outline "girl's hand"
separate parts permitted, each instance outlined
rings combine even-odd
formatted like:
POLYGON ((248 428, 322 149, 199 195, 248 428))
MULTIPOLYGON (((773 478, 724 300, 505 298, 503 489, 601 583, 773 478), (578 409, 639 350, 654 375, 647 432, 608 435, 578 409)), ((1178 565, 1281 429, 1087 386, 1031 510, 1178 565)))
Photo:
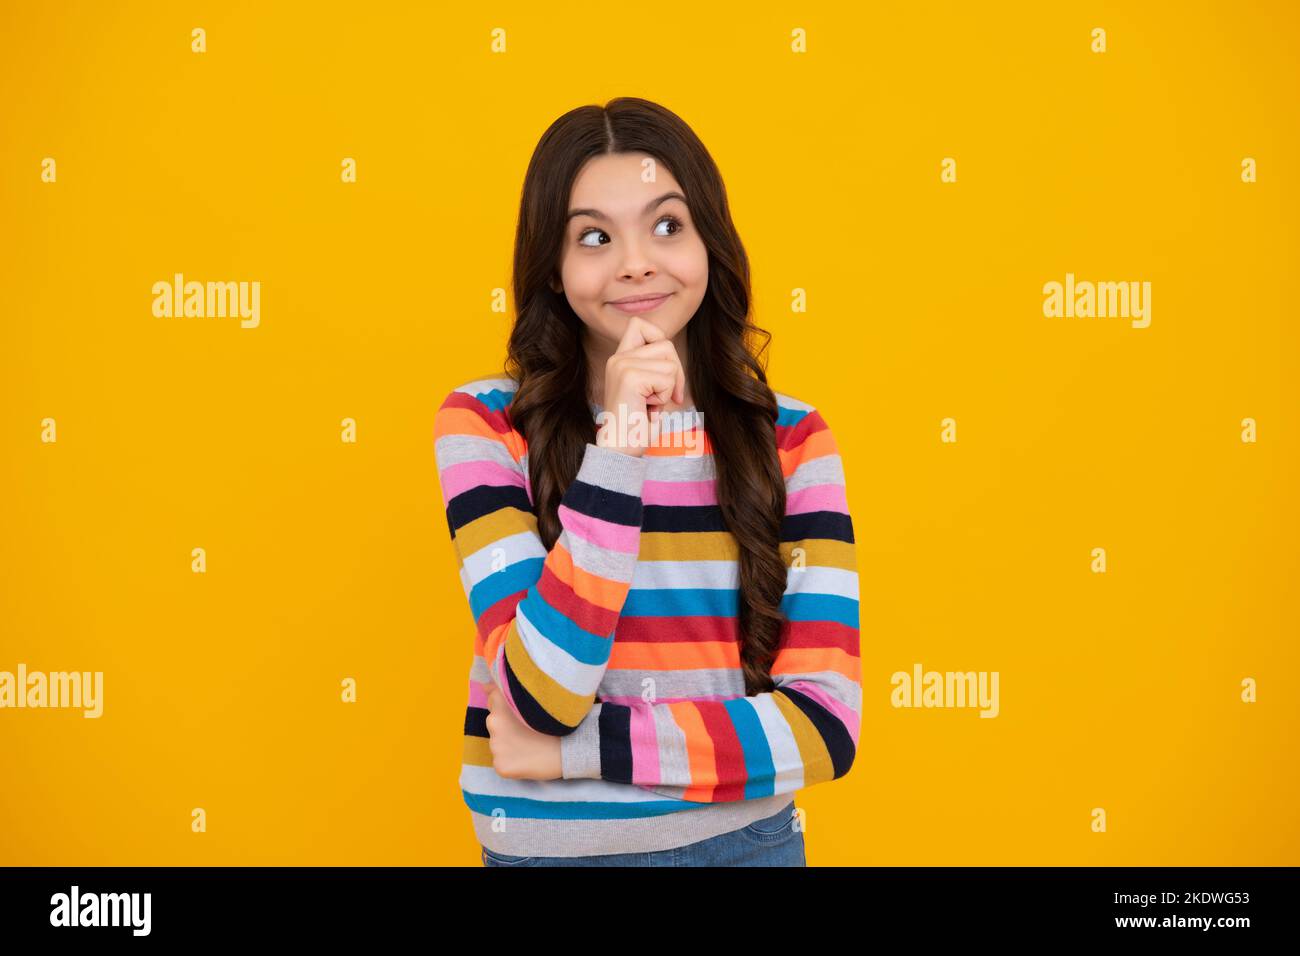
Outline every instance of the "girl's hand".
POLYGON ((639 422, 648 425, 658 425, 658 410, 670 400, 679 404, 685 399, 685 373, 673 342, 655 324, 633 315, 618 346, 607 362, 604 379, 606 421, 602 428, 598 443, 638 457, 643 455, 651 436, 637 427, 639 422), (627 436, 628 445, 617 444, 620 436, 627 436))
POLYGON ((489 682, 487 692, 488 715, 486 721, 494 768, 499 775, 506 778, 543 780, 562 779, 561 742, 559 737, 540 733, 522 723, 510 708, 500 691, 494 684, 489 682))

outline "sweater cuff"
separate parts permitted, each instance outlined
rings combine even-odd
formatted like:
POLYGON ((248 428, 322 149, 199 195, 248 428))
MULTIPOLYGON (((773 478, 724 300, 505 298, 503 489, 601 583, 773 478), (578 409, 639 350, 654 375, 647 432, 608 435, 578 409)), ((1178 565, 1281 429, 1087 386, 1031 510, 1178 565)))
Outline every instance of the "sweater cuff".
POLYGON ((645 457, 632 455, 607 447, 588 442, 576 478, 585 483, 640 498, 644 482, 649 463, 645 457))
POLYGON ((587 778, 600 779, 601 775, 599 725, 599 705, 587 714, 572 733, 561 737, 562 779, 578 779, 587 778))

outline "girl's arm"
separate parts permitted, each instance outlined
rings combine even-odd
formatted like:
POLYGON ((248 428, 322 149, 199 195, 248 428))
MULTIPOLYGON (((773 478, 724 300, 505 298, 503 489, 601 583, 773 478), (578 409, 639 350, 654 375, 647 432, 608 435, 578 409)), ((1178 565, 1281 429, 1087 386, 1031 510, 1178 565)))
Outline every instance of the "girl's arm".
POLYGON ((447 520, 463 586, 476 624, 475 651, 486 661, 492 680, 521 721, 540 733, 568 735, 589 712, 611 654, 613 634, 632 580, 639 551, 643 508, 642 489, 648 461, 589 442, 577 476, 563 496, 557 514, 563 530, 549 553, 542 544, 521 461, 527 447, 506 421, 503 393, 477 381, 453 390, 436 412, 434 428, 435 454, 447 520))
POLYGON ((776 691, 722 701, 675 701, 626 705, 602 701, 560 745, 565 779, 598 778, 637 785, 673 798, 705 803, 742 800, 789 792, 846 775, 855 757, 861 717, 858 574, 841 457, 829 428, 815 409, 809 408, 787 433, 779 453, 786 478, 787 502, 780 547, 787 566, 787 587, 780 607, 788 619, 772 669, 776 691))

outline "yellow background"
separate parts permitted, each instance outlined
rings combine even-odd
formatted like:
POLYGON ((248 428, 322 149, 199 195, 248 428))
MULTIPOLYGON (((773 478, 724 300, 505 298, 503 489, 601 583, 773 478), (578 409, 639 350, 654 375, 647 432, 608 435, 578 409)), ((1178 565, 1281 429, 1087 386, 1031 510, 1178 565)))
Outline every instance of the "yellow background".
POLYGON ((477 849, 457 785, 472 638, 433 465, 432 416, 451 387, 500 368, 509 317, 490 311, 492 289, 506 288, 522 175, 539 134, 563 111, 623 94, 647 97, 680 113, 714 153, 753 266, 756 321, 772 332, 771 385, 821 409, 843 452, 860 559, 864 710, 860 749, 849 777, 802 791, 810 864, 1300 864, 1298 728, 1296 270, 1300 248, 1297 11, 1291 3, 845 4, 341 4, 44 2, 0 5, 0 277, 5 295, 0 355, 2 482, 0 669, 104 670, 104 712, 0 710, 0 864, 478 864, 477 849), (889 676, 918 662, 927 669, 999 671, 1002 714, 891 708, 889 676), (178 272, 190 279, 262 282, 262 321, 153 318, 151 285, 178 272), (1042 284, 1076 278, 1152 282, 1152 321, 1044 318, 1042 284), (191 548, 207 548, 208 573, 191 573, 191 548), (340 442, 342 418, 358 420, 358 444, 340 442), (359 681, 355 706, 338 700, 345 676, 359 681), (957 159, 958 182, 940 183, 942 157, 957 159), (1258 420, 1259 443, 1240 441, 1242 418, 1258 420), (1091 573, 1092 548, 1107 548, 1108 573, 1091 573), (1240 701, 1242 678, 1258 680, 1258 703, 1240 701), (339 181, 345 156, 357 158, 358 183, 339 181), (1244 156, 1258 160, 1258 183, 1240 181, 1244 156), (793 288, 808 290, 807 314, 790 312, 793 288), (206 808, 207 833, 191 833, 191 808, 206 808), (808 53, 789 51, 793 28, 807 30, 808 53), (939 442, 943 418, 957 420, 958 442, 939 442), (44 417, 57 420, 57 444, 39 441, 44 417), (194 26, 207 29, 207 53, 190 51, 194 26), (57 183, 39 180, 45 156, 57 159, 57 183), (1107 810, 1107 833, 1091 832, 1092 808, 1107 810), (506 29, 507 53, 489 51, 494 27, 506 29), (1090 52, 1096 26, 1107 29, 1108 52, 1090 52))

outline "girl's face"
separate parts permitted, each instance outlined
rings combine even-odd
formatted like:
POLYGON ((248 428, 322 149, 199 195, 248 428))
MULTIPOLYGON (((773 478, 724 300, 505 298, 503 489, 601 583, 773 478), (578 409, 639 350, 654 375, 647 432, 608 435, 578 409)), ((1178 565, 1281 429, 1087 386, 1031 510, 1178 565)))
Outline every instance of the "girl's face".
POLYGON ((698 309, 707 288, 708 257, 705 245, 695 228, 680 185, 662 165, 654 162, 654 181, 643 181, 643 161, 652 158, 642 152, 593 156, 581 170, 572 188, 560 272, 562 291, 596 343, 612 352, 622 338, 631 314, 640 316, 674 339, 698 309), (641 304, 614 304, 619 300, 655 295, 664 297, 641 304))

